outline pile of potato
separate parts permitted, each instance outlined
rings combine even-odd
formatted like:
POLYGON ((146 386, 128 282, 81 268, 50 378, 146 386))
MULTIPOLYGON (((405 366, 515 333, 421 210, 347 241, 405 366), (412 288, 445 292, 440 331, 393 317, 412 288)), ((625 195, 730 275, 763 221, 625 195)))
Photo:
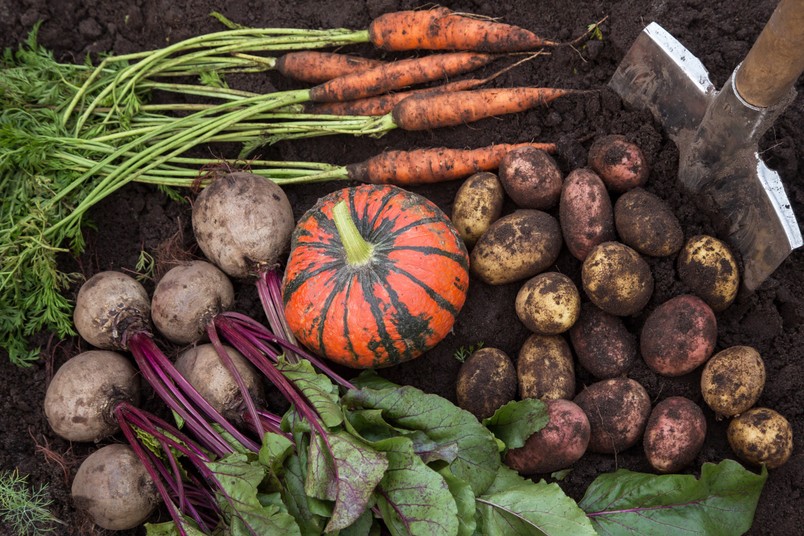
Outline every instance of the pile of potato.
POLYGON ((474 276, 490 286, 522 282, 515 301, 516 314, 531 333, 514 360, 500 350, 489 346, 474 352, 461 367, 457 381, 457 403, 481 419, 491 416, 497 408, 518 397, 543 399, 550 417, 549 424, 528 439, 523 447, 506 452, 506 463, 523 474, 548 473, 569 467, 588 451, 615 454, 642 442, 647 460, 658 473, 677 472, 692 462, 702 447, 707 432, 704 410, 688 398, 673 395, 653 405, 645 388, 627 374, 640 357, 657 375, 684 376, 703 366, 701 381, 702 398, 719 418, 731 418, 727 438, 736 455, 745 461, 777 468, 792 454, 792 431, 787 419, 771 409, 754 407, 765 384, 765 371, 761 356, 750 346, 727 347, 713 356, 717 340, 717 315, 736 299, 740 281, 738 265, 727 244, 709 235, 685 237, 679 219, 662 199, 643 188, 650 174, 640 147, 621 136, 611 135, 595 140, 588 153, 588 167, 573 170, 565 177, 551 155, 531 147, 510 152, 502 161, 497 174, 482 172, 467 179, 456 194, 451 219, 471 251, 470 268, 474 276), (638 334, 630 332, 622 319, 643 312, 654 291, 654 278, 645 257, 676 257, 677 274, 690 293, 676 296, 652 309, 638 334), (581 264, 580 289, 570 277, 551 270, 564 246, 581 264), (576 393, 575 362, 598 380, 576 393), (518 208, 502 216, 506 197, 518 208))

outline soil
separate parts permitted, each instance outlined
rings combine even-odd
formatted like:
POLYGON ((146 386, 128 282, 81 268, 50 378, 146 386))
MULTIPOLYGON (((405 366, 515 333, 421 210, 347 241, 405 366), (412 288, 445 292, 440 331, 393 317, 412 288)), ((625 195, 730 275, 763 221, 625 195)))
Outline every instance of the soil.
MULTIPOLYGON (((562 41, 581 33, 587 24, 608 16, 603 26, 604 39, 576 49, 564 48, 516 68, 492 82, 498 86, 534 85, 594 89, 593 93, 563 98, 545 108, 448 129, 416 133, 393 132, 379 139, 335 137, 279 144, 263 150, 263 158, 345 163, 358 162, 387 148, 404 149, 439 146, 462 148, 532 140, 561 142, 558 162, 564 173, 586 164, 586 154, 594 137, 621 133, 644 149, 651 171, 646 188, 666 200, 680 219, 686 236, 715 232, 712 223, 676 182, 678 150, 648 113, 628 110, 605 86, 628 47, 646 24, 656 20, 702 61, 719 88, 749 49, 773 9, 775 1, 733 2, 726 0, 639 1, 635 0, 540 0, 537 10, 530 0, 444 2, 453 9, 498 18, 562 41)), ((215 9, 238 23, 254 26, 365 28, 373 17, 389 11, 416 7, 420 2, 393 0, 340 0, 336 3, 311 0, 293 2, 240 0, 62 0, 0 0, 0 46, 17 46, 35 22, 41 20, 40 41, 62 61, 78 62, 102 52, 124 53, 154 48, 221 27, 208 14, 215 9)), ((798 534, 802 525, 804 406, 800 389, 804 382, 804 252, 797 249, 755 293, 742 292, 734 304, 718 315, 717 350, 740 343, 754 346, 765 359, 768 382, 758 404, 777 410, 792 422, 796 446, 789 463, 771 472, 761 496, 750 535, 798 534)), ((51 433, 41 409, 45 390, 54 371, 68 358, 89 346, 77 338, 61 340, 42 332, 32 341, 46 348, 41 359, 28 369, 15 368, 0 354, 0 463, 3 469, 18 468, 35 485, 47 484, 54 514, 64 522, 55 534, 102 534, 72 504, 69 493, 71 479, 80 463, 96 446, 66 442, 51 433)), ((87 231, 88 249, 79 259, 63 258, 63 268, 89 275, 104 269, 133 270, 141 249, 152 253, 182 230, 181 245, 192 245, 188 205, 172 202, 154 188, 131 184, 100 204, 90 213, 95 229, 87 231)), ((388 378, 455 400, 456 350, 480 344, 501 349, 514 358, 528 333, 514 313, 514 299, 520 283, 491 287, 472 279, 467 303, 449 337, 418 360, 381 371, 388 378)), ((767 164, 781 174, 794 210, 804 222, 804 105, 800 95, 762 139, 760 149, 767 164)), ((559 485, 576 500, 598 474, 621 468, 650 472, 640 444, 616 456, 587 454, 559 485)), ((655 402, 672 395, 686 396, 704 407, 698 386, 700 370, 679 378, 658 377, 640 360, 627 374, 644 385, 655 402)), ((650 263, 657 285, 645 312, 627 319, 628 329, 637 334, 649 310, 686 290, 678 278, 672 258, 650 258, 650 263)), ((707 442, 688 472, 695 473, 701 464, 733 457, 725 436, 727 421, 716 421, 712 412, 705 408, 708 421, 707 442)), ((322 195, 344 186, 343 182, 286 188, 298 218, 322 195)), ((233 80, 232 84, 255 92, 299 87, 271 74, 233 80)), ((414 190, 427 196, 448 213, 460 181, 414 190)), ((239 309, 261 318, 252 284, 237 284, 239 309)), ((579 281, 579 264, 564 250, 554 267, 579 281)), ((364 46, 354 46, 349 51, 376 58, 395 57, 364 46)), ((578 390, 594 380, 578 366, 578 390)), ((164 512, 157 512, 151 521, 166 520, 164 512)), ((142 528, 120 534, 145 534, 142 528)))

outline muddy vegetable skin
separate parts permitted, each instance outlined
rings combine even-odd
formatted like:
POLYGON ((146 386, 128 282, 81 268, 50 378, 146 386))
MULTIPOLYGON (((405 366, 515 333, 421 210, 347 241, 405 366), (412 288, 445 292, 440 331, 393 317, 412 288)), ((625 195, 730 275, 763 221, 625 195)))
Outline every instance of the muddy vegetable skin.
POLYGON ((498 408, 515 399, 517 390, 517 378, 516 369, 511 359, 505 352, 496 348, 487 347, 476 350, 461 366, 458 372, 456 383, 457 402, 460 407, 470 412, 480 420, 491 417, 498 408))

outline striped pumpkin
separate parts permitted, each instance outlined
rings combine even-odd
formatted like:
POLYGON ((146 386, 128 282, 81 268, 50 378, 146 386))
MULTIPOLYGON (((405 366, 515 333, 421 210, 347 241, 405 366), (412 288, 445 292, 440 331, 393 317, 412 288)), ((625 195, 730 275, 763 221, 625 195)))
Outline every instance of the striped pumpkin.
POLYGON ((467 249, 446 215, 433 203, 421 196, 390 185, 363 185, 336 191, 323 198, 299 220, 292 237, 291 250, 283 280, 282 291, 288 324, 300 343, 321 356, 351 368, 382 368, 416 358, 442 340, 450 330, 465 301, 469 282, 467 249))

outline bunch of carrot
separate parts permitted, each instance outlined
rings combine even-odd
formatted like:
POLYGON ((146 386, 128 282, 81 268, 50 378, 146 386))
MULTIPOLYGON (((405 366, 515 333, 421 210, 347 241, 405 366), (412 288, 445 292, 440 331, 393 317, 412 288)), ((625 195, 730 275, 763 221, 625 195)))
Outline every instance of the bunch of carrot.
MULTIPOLYGON (((536 51, 542 47, 559 45, 522 28, 457 14, 443 8, 386 14, 374 20, 366 31, 234 28, 181 41, 162 49, 105 58, 98 66, 61 64, 35 43, 35 32, 26 46, 3 56, 0 80, 0 199, 0 288, 0 344, 18 364, 37 357, 27 349, 26 336, 43 328, 64 336, 72 333, 69 303, 61 293, 73 279, 57 269, 56 255, 69 244, 75 252, 83 247, 81 222, 88 209, 132 180, 166 186, 190 186, 196 182, 198 170, 218 163, 213 159, 187 157, 189 150, 211 142, 241 142, 246 152, 266 142, 339 133, 380 135, 392 129, 420 130, 461 124, 492 116, 521 111, 568 94, 574 90, 546 88, 473 89, 493 78, 462 81, 405 95, 391 92, 467 73, 513 51, 536 51), (222 80, 226 74, 258 72, 274 68, 289 77, 317 84, 313 88, 258 94, 229 88, 222 80), (368 42, 383 50, 404 51, 417 49, 449 52, 386 63, 314 49, 368 42), (205 102, 157 104, 147 102, 152 90, 201 97, 205 102), (375 111, 325 110, 325 104, 349 101, 365 106, 364 98, 375 98, 383 107, 375 111), (199 77, 201 83, 175 83, 177 77, 199 77), (283 50, 279 58, 260 55, 283 50)), ((507 145, 497 145, 487 150, 390 152, 368 162, 344 167, 312 162, 250 161, 251 171, 282 184, 351 179, 409 184, 453 179, 496 166, 507 145)))

